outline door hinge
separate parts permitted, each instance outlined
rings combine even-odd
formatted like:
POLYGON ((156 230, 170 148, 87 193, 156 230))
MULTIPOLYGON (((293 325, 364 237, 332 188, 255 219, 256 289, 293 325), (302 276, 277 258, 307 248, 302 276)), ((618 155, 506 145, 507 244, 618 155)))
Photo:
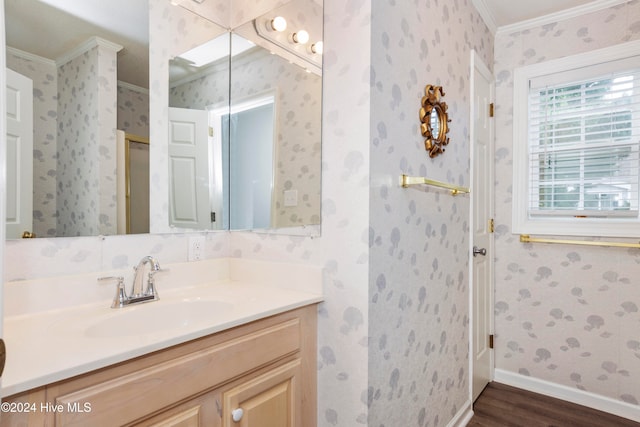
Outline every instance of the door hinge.
POLYGON ((213 127, 209 127, 208 130, 209 133, 209 137, 213 137, 214 135, 214 131, 213 127))
POLYGON ((216 216, 215 212, 211 212, 211 222, 216 222, 216 216))
POLYGON ((494 223, 494 219, 492 218, 490 219, 489 220, 489 233, 494 233, 495 231, 494 223))
POLYGON ((494 103, 490 103, 489 106, 489 117, 494 117, 494 103))
POLYGON ((492 349, 494 348, 494 335, 492 334, 490 335, 489 336, 489 348, 492 349))

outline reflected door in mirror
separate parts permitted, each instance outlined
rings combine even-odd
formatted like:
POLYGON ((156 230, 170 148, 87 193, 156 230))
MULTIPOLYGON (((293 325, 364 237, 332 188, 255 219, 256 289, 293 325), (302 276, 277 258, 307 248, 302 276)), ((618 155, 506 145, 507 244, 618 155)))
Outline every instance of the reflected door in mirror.
POLYGON ((24 232, 30 232, 32 229, 33 213, 32 209, 33 185, 32 159, 33 155, 33 109, 32 80, 10 69, 6 69, 7 81, 6 103, 7 125, 7 189, 6 212, 6 238, 11 239, 17 239, 22 237, 24 232))
POLYGON ((209 164, 208 115, 207 111, 181 108, 170 108, 169 119, 170 124, 169 155, 169 196, 170 226, 191 229, 209 229, 214 218, 211 209, 209 164))

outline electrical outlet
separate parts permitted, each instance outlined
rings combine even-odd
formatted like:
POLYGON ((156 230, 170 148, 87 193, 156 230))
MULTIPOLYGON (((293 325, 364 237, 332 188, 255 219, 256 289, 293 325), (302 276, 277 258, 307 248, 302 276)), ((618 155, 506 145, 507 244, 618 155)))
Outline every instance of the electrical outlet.
POLYGON ((189 244, 188 251, 188 261, 197 261, 203 259, 204 253, 205 240, 205 236, 193 236, 188 239, 189 244))
POLYGON ((285 190, 284 193, 284 206, 286 207, 290 207, 297 206, 298 203, 297 198, 297 190, 285 190))

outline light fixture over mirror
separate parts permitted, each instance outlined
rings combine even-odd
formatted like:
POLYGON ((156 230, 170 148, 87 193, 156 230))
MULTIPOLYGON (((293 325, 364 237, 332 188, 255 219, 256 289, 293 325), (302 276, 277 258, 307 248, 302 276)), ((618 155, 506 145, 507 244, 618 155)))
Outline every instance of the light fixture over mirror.
POLYGON ((292 39, 294 43, 302 44, 306 44, 309 40, 309 34, 307 31, 303 30, 299 30, 298 32, 292 34, 292 39))
POLYGON ((294 0, 264 14, 254 18, 253 25, 247 23, 234 29, 234 32, 240 32, 244 37, 253 41, 257 44, 295 63, 309 71, 321 75, 322 73, 322 49, 318 50, 317 46, 312 50, 308 43, 312 39, 316 45, 323 40, 323 10, 321 1, 313 0, 294 0), (286 29, 282 31, 273 31, 271 22, 280 16, 286 20, 286 29))
POLYGON ((281 16, 277 16, 271 20, 269 24, 269 26, 272 30, 280 32, 285 31, 287 27, 287 22, 285 18, 281 16))
POLYGON ((315 54, 322 55, 323 53, 323 43, 322 41, 318 41, 310 46, 310 51, 315 54))

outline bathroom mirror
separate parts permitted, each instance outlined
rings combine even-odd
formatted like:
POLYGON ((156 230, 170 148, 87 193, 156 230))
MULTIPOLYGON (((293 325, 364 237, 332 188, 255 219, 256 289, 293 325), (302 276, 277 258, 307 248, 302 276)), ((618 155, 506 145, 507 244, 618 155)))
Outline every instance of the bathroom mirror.
POLYGON ((274 230, 290 233, 300 229, 311 230, 320 223, 322 55, 320 49, 322 38, 322 8, 317 2, 310 0, 297 0, 256 17, 248 22, 172 58, 170 62, 169 105, 169 221, 171 227, 193 229, 274 230), (275 17, 288 21, 289 31, 276 31, 270 24, 275 17), (292 36, 296 32, 306 31, 308 43, 295 43, 292 36), (193 156, 182 149, 192 147, 193 156))
POLYGON ((449 121, 447 111, 448 105, 440 99, 445 95, 442 86, 425 85, 425 94, 421 100, 421 107, 419 111, 419 116, 421 124, 421 133, 425 138, 425 149, 428 151, 431 158, 445 152, 445 147, 449 142, 447 135, 449 130, 448 125, 449 121))
MULTIPOLYGON (((59 75, 56 59, 68 52, 85 57, 74 49, 89 40, 116 53, 117 73, 117 98, 111 112, 117 111, 117 128, 138 136, 149 138, 148 45, 149 2, 144 0, 87 0, 80 2, 53 0, 5 0, 8 57, 15 53, 14 49, 29 53, 7 60, 8 64, 19 62, 23 73, 44 57, 48 68, 32 74, 34 108, 38 108, 34 115, 33 182, 33 230, 38 237, 109 235, 118 233, 115 196, 94 190, 95 186, 112 186, 117 179, 116 153, 111 153, 109 137, 101 137, 92 147, 92 158, 86 162, 87 144, 75 148, 69 147, 64 155, 80 162, 62 165, 58 147, 63 145, 59 132, 61 115, 56 104, 60 98, 57 86, 65 86, 71 99, 82 86, 77 75, 59 75), (99 195, 97 199, 85 201, 89 210, 83 211, 78 203, 88 194, 99 195), (66 219, 77 224, 90 225, 81 230, 59 224, 66 219), (110 15, 105 8, 116 13, 109 24, 97 22, 110 15), (32 52, 27 42, 33 39, 40 50, 32 52), (66 173, 70 180, 61 184, 59 177, 66 173), (53 45, 58 39, 60 52, 53 45), (110 213, 99 210, 104 205, 110 213)), ((244 22, 231 25, 223 19, 219 28, 232 28, 231 32, 261 47, 265 56, 285 57, 286 64, 269 64, 272 68, 251 61, 261 55, 240 54, 241 61, 226 62, 232 74, 236 64, 244 75, 233 87, 242 88, 236 94, 240 107, 247 107, 243 90, 273 93, 273 151, 271 155, 272 170, 268 208, 271 213, 267 222, 233 222, 234 215, 248 212, 243 207, 233 210, 230 203, 250 193, 233 188, 226 175, 247 176, 240 166, 231 168, 226 154, 210 161, 221 165, 211 173, 218 178, 217 185, 228 191, 216 195, 220 208, 207 207, 209 219, 215 213, 219 214, 216 225, 209 222, 206 227, 170 226, 165 219, 159 227, 150 214, 152 234, 197 229, 260 229, 289 234, 317 234, 320 215, 320 160, 321 56, 322 2, 314 0, 297 0, 287 2, 276 10, 267 11, 265 5, 236 13, 244 22), (290 33, 278 33, 280 40, 261 21, 263 36, 255 27, 257 20, 272 19, 273 13, 291 15, 290 25, 320 28, 308 31, 314 38, 307 44, 283 45, 290 33), (305 88, 308 76, 314 76, 313 90, 305 88), (311 104, 315 108, 313 118, 304 109, 311 104), (286 82, 273 80, 273 76, 286 78, 286 82), (286 68, 296 63, 295 72, 286 68), (310 62, 303 59, 305 55, 314 59, 310 62)), ((228 71, 226 76, 227 88, 218 92, 226 95, 227 118, 220 116, 218 107, 225 104, 224 98, 214 98, 207 106, 209 113, 215 110, 223 129, 234 135, 247 128, 244 114, 234 117, 230 109, 234 101, 229 101, 231 76, 228 71)), ((94 118, 92 114, 76 117, 64 117, 71 133, 79 133, 70 124, 90 125, 94 118)), ((151 212, 168 209, 166 202, 154 205, 155 197, 151 197, 151 212)), ((151 185, 169 192, 169 182, 154 180, 151 185)), ((239 7, 237 2, 219 0, 219 4, 228 8, 239 7)), ((168 7, 170 1, 152 0, 154 5, 168 7)), ((253 139, 270 131, 254 132, 250 132, 253 139)), ((253 151, 253 161, 266 156, 253 151)), ((186 194, 186 189, 176 186, 177 194, 186 194)), ((151 138, 149 148, 153 153, 155 143, 151 138)), ((77 103, 76 110, 83 110, 77 103)), ((183 200, 178 206, 186 206, 183 200)))
POLYGON ((9 82, 8 96, 14 101, 12 105, 26 106, 26 101, 30 100, 31 111, 19 113, 16 117, 33 117, 32 123, 12 122, 17 126, 8 137, 8 146, 14 146, 12 166, 7 182, 16 197, 8 201, 7 238, 20 238, 23 231, 31 231, 38 237, 105 235, 118 233, 116 193, 117 173, 122 165, 117 164, 115 128, 146 139, 149 135, 148 110, 148 1, 144 0, 87 0, 80 2, 53 0, 5 0, 5 15, 7 66, 19 83, 9 82))

